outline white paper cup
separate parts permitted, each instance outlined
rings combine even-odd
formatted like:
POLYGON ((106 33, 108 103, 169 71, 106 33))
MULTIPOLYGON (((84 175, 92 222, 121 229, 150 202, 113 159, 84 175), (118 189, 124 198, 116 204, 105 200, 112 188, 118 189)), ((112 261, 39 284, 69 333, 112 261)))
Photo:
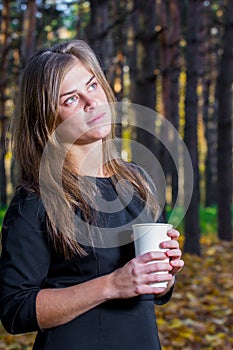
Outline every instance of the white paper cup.
MULTIPOLYGON (((166 251, 166 249, 160 249, 160 243, 171 239, 167 234, 168 229, 169 231, 173 227, 171 224, 157 223, 145 223, 143 224, 138 224, 132 225, 133 229, 134 237, 135 252, 136 256, 152 251, 166 251)), ((159 287, 167 287, 167 282, 159 282, 151 284, 154 286, 159 287)), ((166 271, 156 272, 154 273, 162 274, 166 273, 166 271)), ((170 259, 165 259, 161 262, 168 262, 170 259)), ((157 261, 153 260, 153 263, 157 261)))

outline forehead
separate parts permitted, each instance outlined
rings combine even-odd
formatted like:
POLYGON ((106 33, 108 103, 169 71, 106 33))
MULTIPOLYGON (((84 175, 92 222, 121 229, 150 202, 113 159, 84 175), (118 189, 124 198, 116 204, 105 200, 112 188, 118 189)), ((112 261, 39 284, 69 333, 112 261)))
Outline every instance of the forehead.
POLYGON ((88 69, 86 65, 81 62, 78 58, 74 57, 73 57, 68 66, 65 73, 65 77, 69 75, 71 75, 75 73, 89 72, 91 70, 89 69, 88 69))
POLYGON ((79 85, 86 84, 86 83, 90 78, 90 77, 94 75, 91 71, 92 70, 87 69, 85 65, 80 61, 77 58, 69 68, 66 73, 65 72, 64 78, 61 84, 61 89, 65 89, 71 84, 75 84, 79 85))
POLYGON ((94 75, 95 75, 94 70, 94 68, 88 64, 89 63, 84 61, 84 62, 75 56, 72 56, 72 60, 71 60, 68 68, 66 74, 67 74, 72 70, 80 69, 80 71, 86 71, 94 75))

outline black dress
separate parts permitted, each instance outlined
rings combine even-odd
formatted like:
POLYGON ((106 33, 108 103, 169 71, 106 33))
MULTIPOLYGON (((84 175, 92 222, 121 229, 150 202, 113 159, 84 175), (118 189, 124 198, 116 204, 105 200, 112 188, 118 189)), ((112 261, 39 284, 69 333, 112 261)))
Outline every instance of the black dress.
MULTIPOLYGON (((62 255, 55 253, 45 226, 45 211, 41 199, 23 188, 19 188, 16 193, 10 205, 4 220, 2 232, 2 253, 0 261, 0 315, 2 323, 8 332, 15 334, 34 331, 38 331, 33 350, 133 350, 157 350, 161 349, 159 341, 154 310, 154 304, 165 304, 170 298, 172 291, 159 299, 150 294, 123 300, 112 300, 104 303, 79 316, 66 324, 46 330, 41 330, 37 322, 35 306, 36 295, 42 288, 64 288, 110 273, 132 259, 135 255, 133 242, 118 246, 114 246, 106 248, 85 246, 86 256, 77 256, 70 260, 65 260, 62 255)), ((128 223, 128 229, 131 230, 131 223, 143 210, 144 204, 134 195, 130 203, 119 212, 100 215, 100 220, 105 227, 125 227, 128 223)), ((102 196, 105 200, 109 202, 117 198, 116 189, 111 178, 97 178, 97 186, 102 196)), ((148 212, 139 220, 153 221, 152 215, 148 212)))

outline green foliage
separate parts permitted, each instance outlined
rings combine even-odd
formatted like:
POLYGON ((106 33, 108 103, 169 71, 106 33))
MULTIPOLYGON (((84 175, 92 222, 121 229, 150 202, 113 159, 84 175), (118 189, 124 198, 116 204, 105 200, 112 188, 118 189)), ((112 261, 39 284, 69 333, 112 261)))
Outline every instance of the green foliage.
POLYGON ((0 208, 0 227, 1 229, 3 219, 6 211, 6 208, 0 208))
POLYGON ((201 233, 206 234, 212 233, 216 233, 217 231, 217 207, 215 206, 207 207, 205 208, 201 206, 199 210, 200 214, 200 225, 201 233))
POLYGON ((184 220, 182 219, 184 215, 183 214, 183 207, 181 206, 175 208, 175 210, 174 210, 169 206, 167 206, 166 209, 166 221, 169 221, 169 223, 173 224, 176 229, 180 231, 180 233, 184 234, 184 220))
MULTIPOLYGON (((205 207, 201 206, 199 207, 200 223, 200 227, 201 235, 216 234, 217 232, 217 207, 215 206, 205 207)), ((180 218, 184 217, 183 216, 183 207, 177 207, 173 212, 170 206, 169 208, 169 205, 166 209, 167 218, 168 220, 172 212, 172 218, 171 223, 175 222, 179 222, 181 223, 177 226, 177 228, 183 235, 184 232, 184 219, 180 222, 180 218)), ((233 224, 233 204, 232 206, 232 226, 233 224)))

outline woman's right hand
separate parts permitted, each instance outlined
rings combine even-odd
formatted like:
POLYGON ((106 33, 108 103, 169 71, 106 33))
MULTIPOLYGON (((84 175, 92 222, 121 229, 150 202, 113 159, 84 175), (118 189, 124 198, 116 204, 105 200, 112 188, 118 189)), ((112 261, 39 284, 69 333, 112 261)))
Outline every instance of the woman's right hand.
POLYGON ((150 285, 153 283, 172 280, 172 275, 168 273, 172 268, 169 262, 163 260, 168 258, 163 252, 153 251, 155 252, 149 252, 138 256, 131 260, 122 267, 116 270, 110 274, 112 291, 112 298, 128 298, 144 294, 159 294, 163 293, 167 289, 164 287, 157 287, 150 285), (153 274, 156 272, 165 272, 158 274, 153 274))
POLYGON ((131 260, 122 267, 109 274, 98 277, 79 284, 63 288, 42 289, 38 292, 36 300, 36 307, 37 321, 42 329, 50 328, 64 324, 104 302, 111 299, 128 298, 143 294, 164 294, 167 288, 160 288, 151 286, 150 283, 162 281, 172 281, 172 274, 166 273, 174 268, 169 263, 164 260, 168 258, 166 254, 162 252, 149 252, 141 255, 131 260), (164 271, 164 274, 152 274, 159 271, 164 271))

